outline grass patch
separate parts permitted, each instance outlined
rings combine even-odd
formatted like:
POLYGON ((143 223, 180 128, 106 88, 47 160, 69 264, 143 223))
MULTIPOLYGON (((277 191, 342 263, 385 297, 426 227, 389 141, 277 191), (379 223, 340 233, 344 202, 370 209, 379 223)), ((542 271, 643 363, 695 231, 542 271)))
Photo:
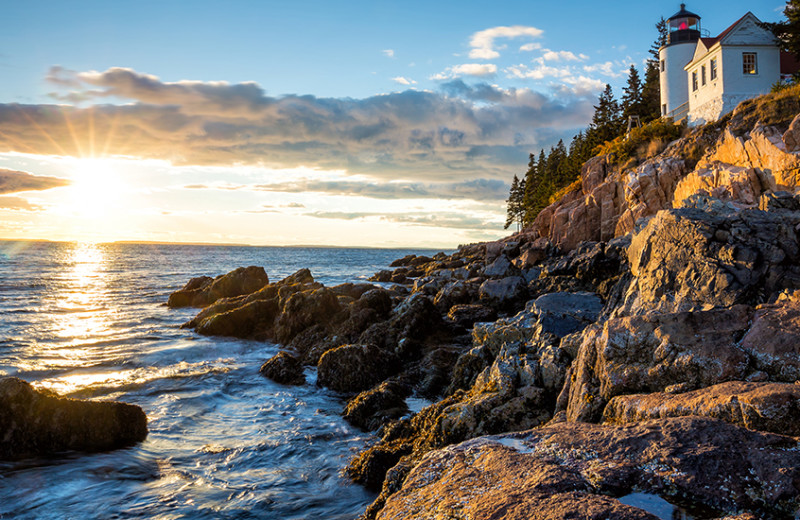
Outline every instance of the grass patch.
POLYGON ((642 162, 657 155, 671 142, 680 137, 684 127, 673 123, 671 119, 659 119, 648 123, 641 127, 632 129, 628 136, 620 136, 599 146, 596 151, 598 155, 607 154, 612 156, 613 163, 629 167, 642 162))

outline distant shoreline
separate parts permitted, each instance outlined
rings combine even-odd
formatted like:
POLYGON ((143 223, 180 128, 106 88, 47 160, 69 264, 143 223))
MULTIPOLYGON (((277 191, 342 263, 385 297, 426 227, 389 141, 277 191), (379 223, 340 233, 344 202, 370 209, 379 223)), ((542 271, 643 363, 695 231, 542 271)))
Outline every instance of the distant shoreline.
POLYGON ((73 244, 88 243, 100 245, 164 245, 187 246, 220 247, 245 247, 260 248, 264 247, 279 248, 299 248, 338 249, 403 250, 434 251, 443 251, 456 250, 457 247, 400 246, 388 247, 377 246, 333 245, 318 245, 310 244, 288 245, 263 245, 232 243, 179 242, 125 240, 106 242, 86 242, 78 240, 54 240, 35 238, 26 239, 4 238, 0 238, 0 243, 5 242, 13 242, 20 243, 37 242, 57 244, 73 244))

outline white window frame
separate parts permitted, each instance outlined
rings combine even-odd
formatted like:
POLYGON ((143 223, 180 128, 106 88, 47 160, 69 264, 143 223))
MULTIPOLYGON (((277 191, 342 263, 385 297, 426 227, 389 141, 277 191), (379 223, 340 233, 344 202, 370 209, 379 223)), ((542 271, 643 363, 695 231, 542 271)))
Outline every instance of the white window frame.
POLYGON ((717 68, 717 58, 712 58, 710 61, 710 80, 713 81, 717 78, 718 73, 717 68))
POLYGON ((758 75, 758 65, 757 52, 742 52, 742 68, 743 75, 747 76, 751 76, 758 75), (747 58, 752 58, 752 66, 748 67, 748 62, 747 58))

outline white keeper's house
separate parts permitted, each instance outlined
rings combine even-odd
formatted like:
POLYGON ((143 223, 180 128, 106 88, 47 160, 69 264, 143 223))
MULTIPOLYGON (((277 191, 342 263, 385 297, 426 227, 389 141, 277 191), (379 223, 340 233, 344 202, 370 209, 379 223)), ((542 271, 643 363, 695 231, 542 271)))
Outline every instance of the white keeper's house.
POLYGON ((735 108, 740 102, 769 92, 774 84, 789 77, 799 69, 798 64, 789 53, 781 51, 773 34, 760 26, 756 16, 748 12, 716 37, 706 37, 701 29, 700 16, 686 10, 685 4, 681 4, 680 11, 668 19, 668 32, 667 43, 659 49, 661 108, 662 116, 671 117, 678 121, 688 117, 689 124, 700 124, 716 120, 735 108))

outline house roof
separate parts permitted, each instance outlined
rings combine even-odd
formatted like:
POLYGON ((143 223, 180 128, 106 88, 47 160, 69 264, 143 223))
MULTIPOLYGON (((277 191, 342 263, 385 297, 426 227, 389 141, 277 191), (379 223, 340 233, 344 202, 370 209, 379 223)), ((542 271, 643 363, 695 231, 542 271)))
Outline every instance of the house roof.
POLYGON ((740 23, 749 15, 755 17, 750 11, 746 13, 727 28, 715 38, 714 37, 712 45, 718 41, 722 40, 726 36, 740 23))
POLYGON ((711 49, 715 45, 723 40, 727 36, 741 23, 747 18, 750 17, 754 18, 757 23, 761 21, 751 12, 749 11, 741 17, 723 31, 717 37, 704 37, 699 39, 698 44, 698 49, 702 43, 706 51, 699 55, 698 56, 697 49, 692 59, 685 67, 687 70, 691 64, 698 60, 703 58, 711 49))

